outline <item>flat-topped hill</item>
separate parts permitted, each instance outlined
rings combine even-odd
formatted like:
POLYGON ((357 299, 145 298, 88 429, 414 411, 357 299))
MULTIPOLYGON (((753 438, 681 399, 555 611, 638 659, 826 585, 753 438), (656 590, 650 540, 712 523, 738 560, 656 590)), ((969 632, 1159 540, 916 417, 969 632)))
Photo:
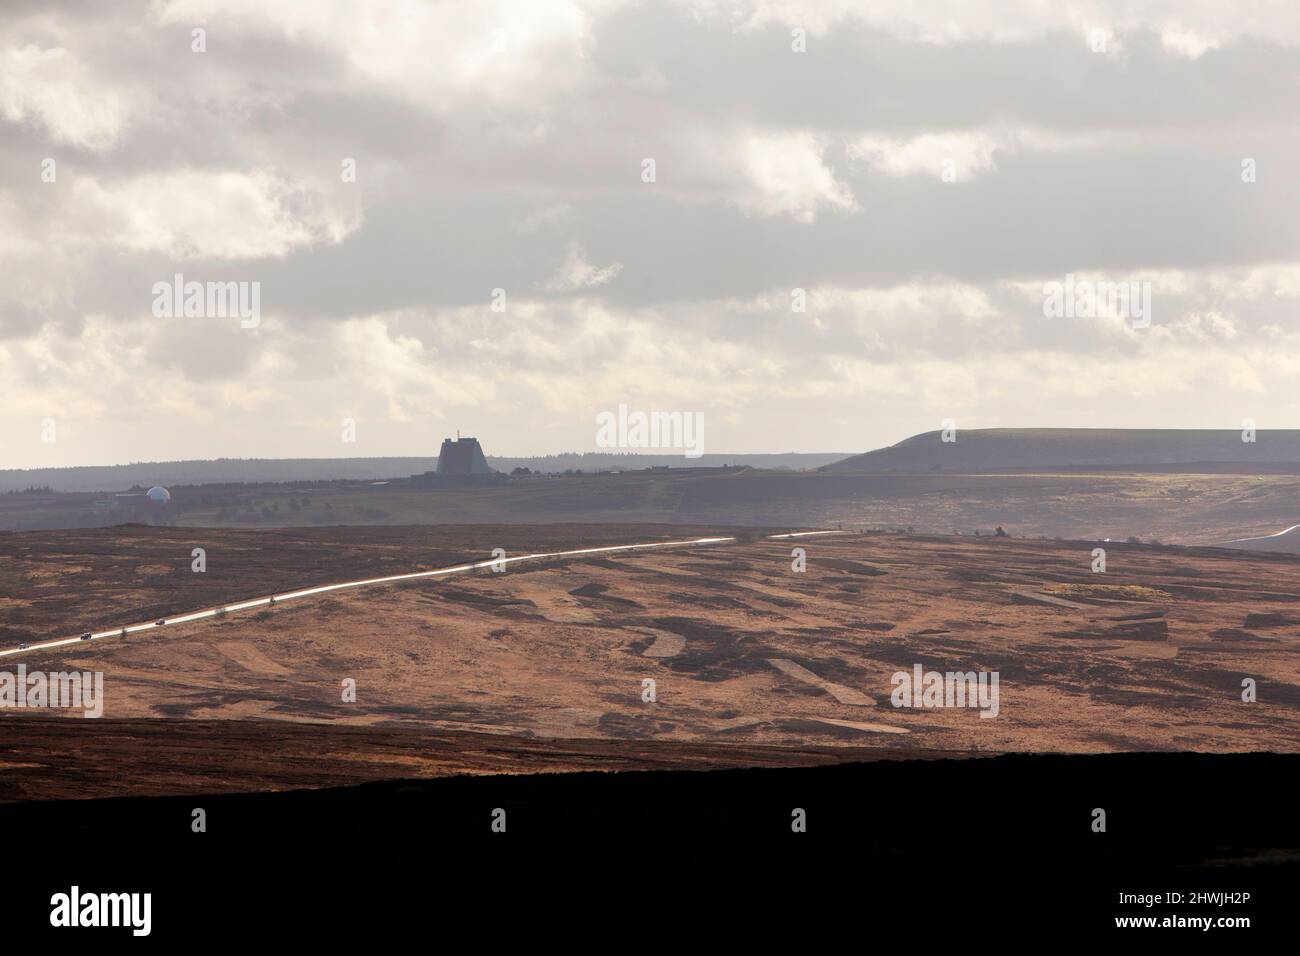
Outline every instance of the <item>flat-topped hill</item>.
POLYGON ((1201 464, 1217 471, 1237 466, 1247 470, 1263 466, 1300 468, 1300 430, 1257 431, 1254 442, 1243 441, 1240 429, 1117 429, 1051 428, 1047 429, 993 429, 957 430, 954 441, 944 442, 940 430, 920 434, 888 447, 857 455, 820 469, 833 474, 946 471, 977 472, 1033 468, 1105 468, 1126 467, 1163 469, 1174 465, 1188 470, 1201 464))

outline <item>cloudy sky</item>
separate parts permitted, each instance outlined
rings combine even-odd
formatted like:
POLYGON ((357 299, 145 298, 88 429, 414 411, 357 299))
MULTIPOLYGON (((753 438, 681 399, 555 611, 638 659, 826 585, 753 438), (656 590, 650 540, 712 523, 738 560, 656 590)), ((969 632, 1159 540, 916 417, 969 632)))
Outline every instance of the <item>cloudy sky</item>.
POLYGON ((596 449, 596 414, 619 407, 704 413, 706 452, 862 451, 956 420, 959 428, 1029 426, 1300 427, 1300 3, 981 0, 753 2, 298 0, 166 0, 112 3, 6 0, 0 38, 0 468, 210 457, 426 455, 458 428, 501 456, 596 449), (155 316, 153 285, 179 273, 188 281, 259 283, 260 324, 246 329, 237 317, 155 316), (1091 317, 1045 317, 1045 284, 1074 280, 1151 283, 1150 327, 1113 310, 1091 317))

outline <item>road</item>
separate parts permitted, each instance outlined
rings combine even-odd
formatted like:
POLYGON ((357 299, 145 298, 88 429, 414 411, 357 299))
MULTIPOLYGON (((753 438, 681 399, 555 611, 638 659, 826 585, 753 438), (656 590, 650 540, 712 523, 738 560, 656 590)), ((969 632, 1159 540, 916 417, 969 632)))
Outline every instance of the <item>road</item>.
POLYGON ((1273 534, 1232 540, 1228 544, 1237 543, 1242 543, 1251 541, 1268 540, 1268 539, 1281 537, 1290 533, 1300 528, 1300 524, 1297 524, 1280 531, 1273 534))
MULTIPOLYGON (((348 581, 282 593, 193 612, 164 619, 162 624, 152 621, 91 633, 90 641, 118 638, 154 629, 212 618, 222 613, 231 613, 300 599, 341 590, 465 573, 484 568, 507 565, 519 562, 675 547, 686 547, 736 542, 735 536, 726 536, 661 542, 643 543, 530 554, 492 559, 433 570, 348 581)), ((0 650, 0 658, 84 643, 79 636, 32 644, 27 647, 0 650)), ((839 531, 813 531, 769 535, 769 539, 787 539, 819 535, 844 533, 839 531)))

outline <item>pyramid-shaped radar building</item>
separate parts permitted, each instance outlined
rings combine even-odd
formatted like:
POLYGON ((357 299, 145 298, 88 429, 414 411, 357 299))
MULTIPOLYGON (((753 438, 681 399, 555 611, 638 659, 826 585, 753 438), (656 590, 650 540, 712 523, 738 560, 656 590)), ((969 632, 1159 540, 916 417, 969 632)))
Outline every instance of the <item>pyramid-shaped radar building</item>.
POLYGON ((470 437, 458 438, 454 440, 447 438, 443 440, 438 459, 437 472, 439 476, 491 475, 494 471, 489 467, 482 449, 476 438, 470 437))

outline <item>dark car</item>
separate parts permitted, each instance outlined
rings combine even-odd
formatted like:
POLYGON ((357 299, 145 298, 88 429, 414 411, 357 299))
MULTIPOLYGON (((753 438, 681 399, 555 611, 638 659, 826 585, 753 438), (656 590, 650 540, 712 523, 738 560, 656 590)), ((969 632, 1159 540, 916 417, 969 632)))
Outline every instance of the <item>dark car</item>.
POLYGON ((91 632, 85 632, 80 635, 80 640, 90 640, 92 636, 91 632))
POLYGON ((166 624, 166 619, 160 619, 155 622, 155 626, 162 626, 166 624))
POLYGON ((25 650, 30 646, 26 643, 21 643, 17 646, 19 650, 25 650))

